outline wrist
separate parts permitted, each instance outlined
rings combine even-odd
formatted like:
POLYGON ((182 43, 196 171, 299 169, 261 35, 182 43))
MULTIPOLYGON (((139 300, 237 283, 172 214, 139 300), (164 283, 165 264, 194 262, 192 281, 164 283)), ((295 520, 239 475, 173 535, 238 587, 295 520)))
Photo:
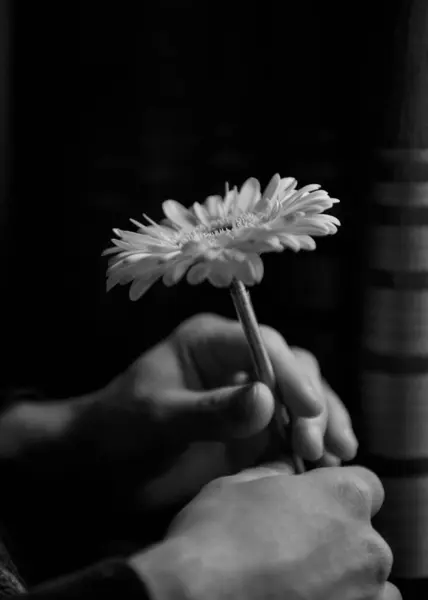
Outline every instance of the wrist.
POLYGON ((135 555, 128 559, 128 564, 144 584, 153 600, 198 600, 202 598, 207 599, 205 581, 206 574, 201 561, 200 553, 192 551, 192 543, 177 539, 171 540, 167 539, 141 553, 135 555))
POLYGON ((47 399, 39 395, 21 393, 13 396, 0 413, 0 460, 16 458, 31 448, 54 443, 64 439, 73 430, 81 415, 90 405, 98 401, 98 396, 102 393, 102 391, 75 398, 56 400, 47 399))
POLYGON ((4 459, 13 458, 19 455, 31 446, 60 438, 73 420, 73 410, 71 406, 65 403, 57 402, 33 402, 29 400, 22 400, 4 410, 0 420, 0 458, 4 459))

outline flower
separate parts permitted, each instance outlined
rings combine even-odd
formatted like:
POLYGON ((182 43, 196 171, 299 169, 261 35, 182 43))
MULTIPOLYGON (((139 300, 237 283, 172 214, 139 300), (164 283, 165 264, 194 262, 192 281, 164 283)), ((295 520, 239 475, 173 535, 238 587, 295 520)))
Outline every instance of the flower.
POLYGON ((228 287, 235 278, 248 285, 260 282, 263 276, 263 263, 260 255, 265 252, 278 251, 289 248, 295 251, 316 249, 313 236, 335 234, 340 223, 336 217, 322 213, 332 207, 338 200, 329 197, 328 193, 315 184, 298 189, 295 178, 282 178, 277 174, 272 179, 262 195, 258 179, 249 178, 239 190, 226 188, 225 196, 209 196, 203 204, 195 203, 190 209, 173 200, 163 202, 163 211, 166 217, 159 225, 143 214, 148 224, 142 224, 131 219, 139 230, 135 232, 113 229, 118 239, 111 240, 114 245, 103 253, 111 256, 107 273, 107 290, 118 284, 132 283, 130 290, 130 299, 138 300, 161 276, 165 285, 173 285, 185 276, 189 284, 197 284, 206 279, 217 287, 228 287))

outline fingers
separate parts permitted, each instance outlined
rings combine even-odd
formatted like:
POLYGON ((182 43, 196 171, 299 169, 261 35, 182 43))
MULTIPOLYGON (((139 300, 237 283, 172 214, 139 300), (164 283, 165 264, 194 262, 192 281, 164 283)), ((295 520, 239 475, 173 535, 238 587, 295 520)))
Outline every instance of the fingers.
POLYGON ((314 477, 319 478, 332 488, 333 494, 341 503, 351 507, 357 514, 372 517, 379 511, 384 501, 384 489, 380 480, 376 474, 366 468, 358 466, 352 466, 350 467, 334 467, 327 469, 315 469, 303 475, 305 477, 314 477))
POLYGON ((305 349, 292 348, 300 367, 307 375, 322 402, 322 412, 316 417, 306 419, 302 418, 296 420, 293 433, 293 444, 296 451, 305 459, 311 461, 320 460, 325 450, 343 460, 350 460, 355 457, 358 447, 358 443, 353 432, 350 418, 347 410, 339 398, 327 383, 322 379, 318 363, 314 356, 305 349))
POLYGON ((337 456, 333 454, 328 452, 324 452, 323 456, 319 460, 315 461, 315 468, 337 467, 341 465, 341 459, 337 456))
POLYGON ((376 596, 375 600, 403 600, 402 594, 395 585, 389 582, 386 582, 383 587, 380 593, 376 596))
POLYGON ((266 326, 262 326, 261 331, 275 374, 277 387, 279 395, 279 399, 292 413, 296 417, 314 417, 320 415, 323 408, 319 393, 313 385, 313 381, 301 367, 295 355, 282 336, 276 330, 266 326))
POLYGON ((353 431, 350 416, 342 401, 327 383, 323 381, 324 394, 326 399, 328 415, 327 425, 325 433, 325 444, 329 451, 336 455, 345 461, 355 458, 358 448, 358 441, 353 431))
MULTIPOLYGON (((324 449, 323 430, 325 429, 325 424, 319 421, 322 420, 317 418, 315 423, 312 419, 299 418, 293 423, 292 438, 292 442, 294 451, 305 460, 312 461, 320 460, 323 457, 324 449)), ((326 420, 325 415, 327 411, 323 411, 323 420, 326 420)))
MULTIPOLYGON (((321 459, 325 449, 342 460, 349 460, 355 456, 357 444, 351 428, 348 413, 336 394, 322 381, 317 361, 309 352, 296 349, 292 350, 278 332, 270 327, 262 326, 261 331, 275 374, 278 396, 295 418, 295 431, 293 435, 294 448, 304 459, 312 461, 321 459)), ((190 347, 194 356, 205 356, 204 368, 216 373, 212 380, 230 381, 231 384, 244 384, 247 380, 246 373, 252 370, 252 362, 248 344, 240 323, 222 318, 215 315, 198 315, 185 323, 178 331, 178 335, 185 345, 190 347), (205 364, 207 359, 209 355, 209 365, 205 364)))
POLYGON ((173 436, 187 441, 200 440, 212 440, 223 441, 234 438, 245 438, 260 432, 266 427, 272 418, 274 407, 274 399, 269 389, 263 383, 252 383, 241 386, 234 386, 205 391, 172 390, 162 399, 163 415, 164 423, 173 436))
MULTIPOLYGON (((228 378, 239 372, 252 372, 253 364, 250 349, 246 338, 240 323, 219 317, 215 315, 198 315, 183 324, 177 332, 180 342, 190 348, 196 361, 201 356, 204 363, 202 368, 210 370, 213 378, 228 378)), ((266 327, 261 327, 261 333, 264 340, 269 357, 272 362, 281 398, 294 415, 309 417, 318 415, 321 410, 316 394, 306 376, 299 368, 293 353, 280 334, 272 328, 266 327)))
POLYGON ((296 453, 306 460, 313 461, 320 460, 324 452, 324 436, 329 416, 326 396, 322 385, 318 363, 311 353, 301 349, 293 349, 293 353, 298 363, 299 367, 306 375, 315 390, 321 402, 322 408, 321 412, 318 416, 310 418, 299 418, 295 420, 293 427, 293 447, 296 453))

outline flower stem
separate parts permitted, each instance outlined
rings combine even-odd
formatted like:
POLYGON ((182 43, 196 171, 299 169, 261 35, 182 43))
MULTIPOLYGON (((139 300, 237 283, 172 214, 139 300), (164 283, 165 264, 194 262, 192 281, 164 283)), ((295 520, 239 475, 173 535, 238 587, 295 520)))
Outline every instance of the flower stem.
POLYGON ((303 473, 305 470, 303 460, 292 451, 291 446, 291 435, 292 421, 283 403, 278 400, 279 395, 276 387, 274 371, 261 335, 260 329, 252 304, 249 293, 242 281, 235 279, 232 282, 230 290, 237 314, 241 323, 249 345, 257 380, 267 385, 275 395, 275 413, 272 425, 275 431, 276 441, 280 443, 282 450, 286 449, 291 452, 293 462, 293 466, 296 473, 303 473))

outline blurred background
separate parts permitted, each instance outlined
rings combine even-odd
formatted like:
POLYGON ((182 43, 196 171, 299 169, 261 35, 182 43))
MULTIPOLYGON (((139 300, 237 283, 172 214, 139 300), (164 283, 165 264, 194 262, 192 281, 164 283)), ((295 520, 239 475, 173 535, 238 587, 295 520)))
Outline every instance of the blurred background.
POLYGON ((0 387, 32 386, 57 399, 86 392, 104 385, 141 353, 192 314, 208 311, 235 317, 229 293, 207 285, 166 288, 159 282, 137 303, 130 302, 126 286, 106 293, 104 249, 109 245, 112 227, 128 228, 130 216, 138 220, 143 212, 160 220, 162 200, 172 198, 186 205, 223 191, 226 180, 232 187, 255 175, 264 187, 275 172, 297 178, 300 185, 319 183, 342 202, 332 211, 343 223, 337 236, 319 239, 316 252, 266 255, 264 282, 251 291, 259 321, 277 328, 290 343, 308 348, 318 357, 325 375, 347 405, 366 453, 358 459, 374 467, 388 489, 383 531, 393 547, 400 577, 428 578, 428 498, 427 494, 428 418, 425 407, 428 390, 428 266, 427 255, 428 195, 428 13, 426 0, 398 0, 357 3, 309 0, 253 3, 158 0, 154 2, 14 2, 0 1, 0 120, 1 334, 4 351, 0 387))

